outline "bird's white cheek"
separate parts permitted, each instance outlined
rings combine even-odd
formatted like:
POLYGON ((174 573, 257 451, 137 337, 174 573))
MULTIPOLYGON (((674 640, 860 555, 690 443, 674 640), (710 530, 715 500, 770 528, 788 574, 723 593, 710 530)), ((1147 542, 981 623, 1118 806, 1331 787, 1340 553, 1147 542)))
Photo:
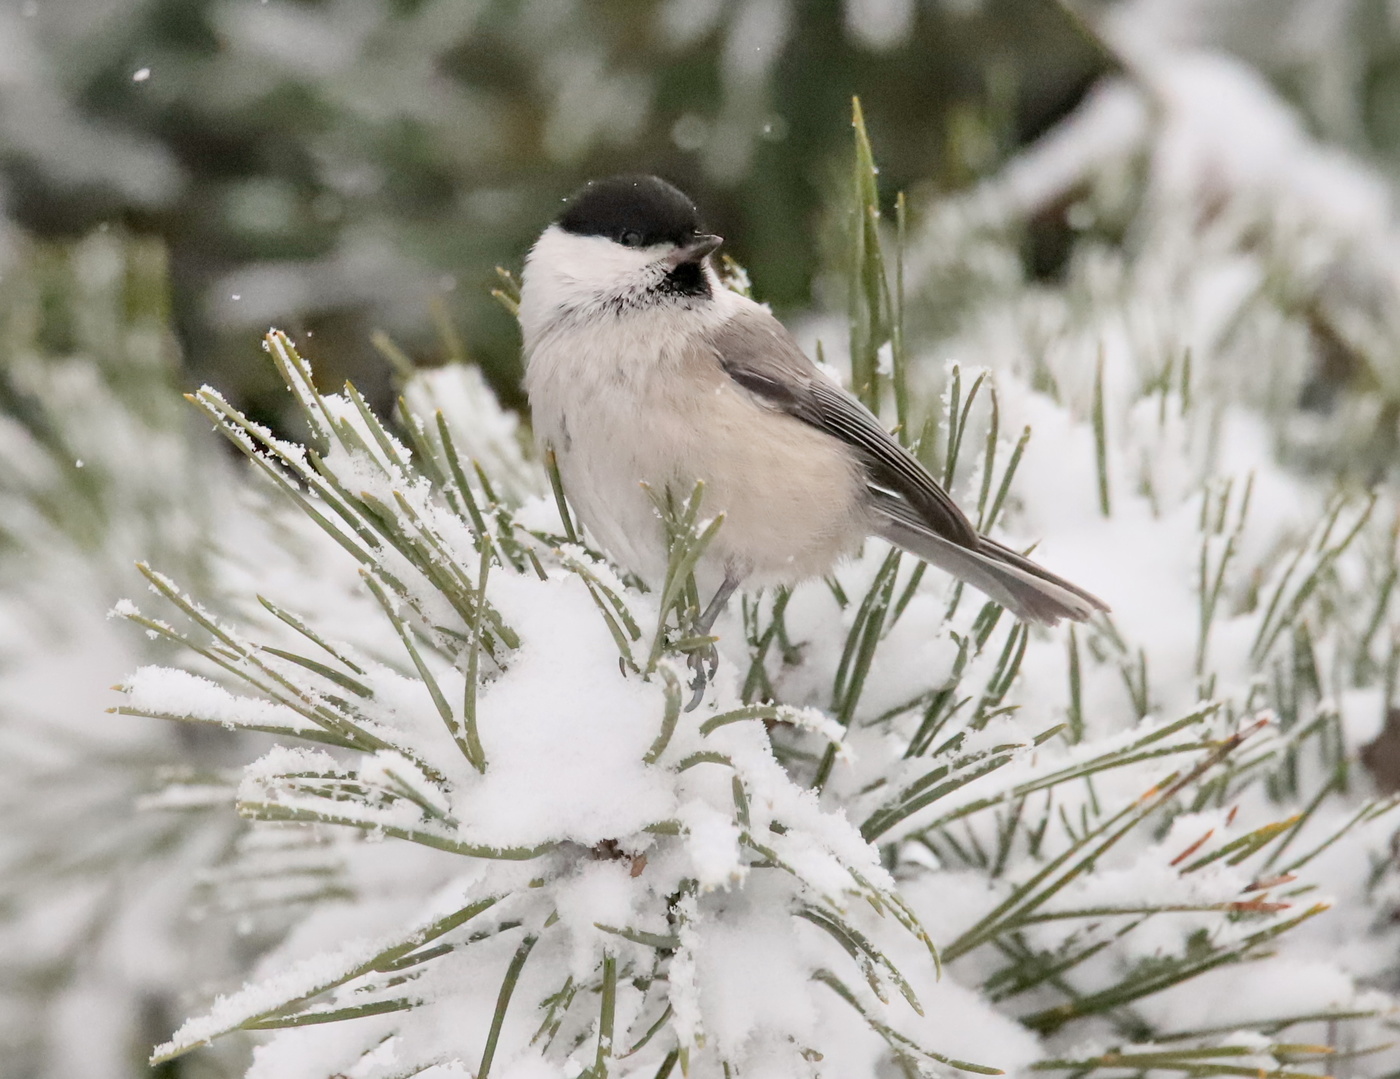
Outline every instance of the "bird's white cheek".
POLYGON ((604 306, 611 298, 644 290, 656 275, 655 261, 666 253, 660 248, 630 249, 598 236, 577 236, 551 225, 541 236, 527 257, 523 275, 520 317, 528 351, 551 322, 570 312, 585 312, 604 306))

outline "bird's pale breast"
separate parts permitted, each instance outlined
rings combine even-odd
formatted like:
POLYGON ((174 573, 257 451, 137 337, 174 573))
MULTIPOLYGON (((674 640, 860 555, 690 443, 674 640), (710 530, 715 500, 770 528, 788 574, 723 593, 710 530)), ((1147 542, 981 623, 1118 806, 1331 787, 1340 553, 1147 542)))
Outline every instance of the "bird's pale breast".
POLYGON ((723 513, 726 519, 708 553, 706 577, 735 569, 753 584, 789 582, 825 573, 839 558, 855 549, 867 532, 861 473, 849 450, 836 439, 759 402, 726 375, 713 353, 698 345, 678 348, 673 342, 696 337, 666 333, 620 348, 617 334, 602 340, 588 332, 550 334, 532 350, 527 378, 538 436, 555 448, 568 497, 586 526, 611 555, 647 579, 658 580, 665 568, 664 530, 644 485, 685 497, 699 479, 705 482, 702 517, 723 513))

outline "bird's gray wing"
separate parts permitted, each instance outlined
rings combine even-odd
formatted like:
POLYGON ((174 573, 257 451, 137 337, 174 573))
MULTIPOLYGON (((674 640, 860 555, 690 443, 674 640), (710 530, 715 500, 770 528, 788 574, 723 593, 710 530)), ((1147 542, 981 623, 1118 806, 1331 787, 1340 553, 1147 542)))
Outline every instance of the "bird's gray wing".
POLYGON ((976 546, 957 545, 932 532, 904 501, 874 489, 871 503, 880 520, 876 530, 883 538, 976 587, 1021 619, 1054 626, 1063 618, 1084 622, 1096 611, 1108 611, 1107 605, 1096 596, 988 537, 979 535, 976 546))
POLYGON ((917 460, 895 441, 865 406, 821 373, 805 355, 781 323, 764 309, 755 305, 741 311, 709 334, 709 342, 727 375, 769 407, 795 417, 835 437, 854 449, 866 468, 872 485, 899 497, 912 509, 924 528, 961 546, 977 547, 977 531, 947 493, 917 460))

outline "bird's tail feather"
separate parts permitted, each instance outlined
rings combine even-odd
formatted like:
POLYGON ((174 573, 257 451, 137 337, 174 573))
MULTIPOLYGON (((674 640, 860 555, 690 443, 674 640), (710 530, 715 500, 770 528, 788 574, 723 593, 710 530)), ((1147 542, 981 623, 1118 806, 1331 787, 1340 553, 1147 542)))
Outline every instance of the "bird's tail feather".
POLYGON ((878 532, 883 538, 978 589, 1021 619, 1054 626, 1063 618, 1084 622, 1096 611, 1108 611, 1108 606, 1090 593, 1051 573, 1025 557, 984 536, 980 536, 978 549, 961 546, 903 517, 881 513, 878 532))

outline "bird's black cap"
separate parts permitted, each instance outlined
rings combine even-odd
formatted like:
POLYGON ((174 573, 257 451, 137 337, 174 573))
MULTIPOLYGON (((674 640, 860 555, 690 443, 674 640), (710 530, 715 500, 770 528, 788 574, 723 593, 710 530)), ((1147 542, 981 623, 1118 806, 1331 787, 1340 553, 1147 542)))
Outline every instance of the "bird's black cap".
POLYGON ((558 221, 560 227, 573 234, 602 236, 629 246, 642 247, 665 242, 682 245, 692 242, 702 230, 697 209, 691 200, 677 188, 658 177, 645 175, 622 175, 591 182, 574 194, 558 221))

